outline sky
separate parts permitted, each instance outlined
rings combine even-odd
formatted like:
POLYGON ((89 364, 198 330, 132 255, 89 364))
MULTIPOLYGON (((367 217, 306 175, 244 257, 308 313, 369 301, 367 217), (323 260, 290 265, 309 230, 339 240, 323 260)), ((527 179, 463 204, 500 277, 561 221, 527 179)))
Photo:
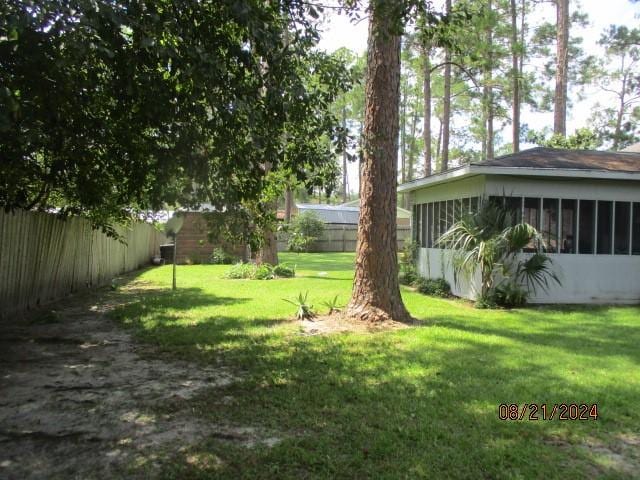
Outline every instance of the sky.
MULTIPOLYGON (((597 42, 605 28, 612 24, 636 27, 640 25, 640 2, 634 4, 627 0, 579 0, 581 10, 589 15, 589 25, 585 28, 575 29, 571 34, 583 37, 583 47, 586 53, 597 55, 601 50, 597 42)), ((338 15, 335 11, 326 9, 327 17, 323 26, 319 48, 331 52, 343 46, 360 54, 366 50, 368 21, 364 18, 355 24, 345 15, 338 15)), ((607 103, 608 97, 595 85, 584 90, 585 100, 575 100, 572 108, 568 111, 567 122, 567 133, 572 133, 575 129, 587 126, 587 123, 596 102, 607 103)), ((522 121, 535 129, 553 125, 553 112, 535 113, 523 110, 522 121)), ((351 191, 357 191, 357 165, 353 164, 349 166, 349 187, 351 191)), ((540 10, 540 16, 550 21, 555 21, 554 9, 548 6, 540 10)), ((335 0, 325 2, 330 5, 338 4, 335 0)), ((436 0, 433 6, 438 7, 440 2, 436 0)), ((571 9, 577 1, 571 0, 571 9)))

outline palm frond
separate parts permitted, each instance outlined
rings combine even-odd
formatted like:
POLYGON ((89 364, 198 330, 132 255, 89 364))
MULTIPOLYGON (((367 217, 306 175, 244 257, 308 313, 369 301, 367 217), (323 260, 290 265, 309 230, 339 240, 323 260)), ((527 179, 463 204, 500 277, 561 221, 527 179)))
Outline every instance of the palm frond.
POLYGON ((525 282, 528 288, 532 289, 534 293, 539 286, 546 293, 549 288, 549 279, 554 280, 559 286, 561 283, 556 273, 551 268, 552 261, 551 258, 541 253, 536 253, 526 260, 519 263, 516 273, 516 279, 525 282))

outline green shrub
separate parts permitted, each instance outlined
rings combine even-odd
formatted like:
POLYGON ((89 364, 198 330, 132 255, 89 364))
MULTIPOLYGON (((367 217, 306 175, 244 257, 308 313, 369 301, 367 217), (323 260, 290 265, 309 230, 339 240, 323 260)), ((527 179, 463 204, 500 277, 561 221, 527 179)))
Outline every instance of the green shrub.
POLYGON ((276 277, 283 278, 290 278, 295 277, 295 267, 292 267, 285 264, 280 264, 273 267, 273 273, 276 277))
POLYGON ((399 276, 399 280, 400 284, 407 285, 413 285, 419 278, 417 271, 414 267, 406 267, 401 269, 399 276))
POLYGON ((407 241, 405 240, 402 251, 401 260, 401 267, 408 267, 415 268, 415 265, 418 258, 418 252, 420 247, 418 243, 414 241, 407 241))
POLYGON ((494 303, 499 306, 507 308, 515 308, 520 307, 526 304, 528 297, 527 291, 515 284, 509 282, 498 285, 492 292, 491 296, 494 303))
POLYGON ((252 278, 258 280, 269 280, 274 278, 274 267, 267 263, 263 263, 255 268, 252 278))
POLYGON ((315 240, 321 237, 324 231, 324 223, 320 219, 315 212, 304 212, 294 218, 288 228, 289 235, 288 238, 288 250, 296 252, 307 252, 315 240))
POLYGON ((210 264, 232 264, 237 261, 236 257, 228 253, 221 248, 217 247, 213 251, 210 257, 210 264))
POLYGON ((273 266, 267 263, 264 263, 258 266, 250 263, 236 263, 224 274, 224 278, 231 279, 244 279, 267 280, 278 278, 289 278, 295 276, 295 268, 284 265, 273 266))
POLYGON ((451 288, 448 282, 444 278, 432 279, 420 278, 414 282, 414 285, 420 293, 427 295, 433 296, 444 297, 449 297, 451 294, 451 288))
POLYGON ((493 296, 494 295, 486 295, 484 296, 479 296, 476 300, 475 305, 474 303, 475 308, 480 309, 494 309, 498 307, 493 296))
POLYGON ((314 237, 305 236, 295 232, 289 234, 287 242, 287 246, 288 250, 296 253, 307 252, 315 240, 314 237))
POLYGON ((231 279, 244 279, 253 278, 256 269, 255 265, 248 263, 236 263, 224 274, 224 278, 231 279))
POLYGON ((416 267, 416 264, 419 246, 416 242, 410 241, 405 241, 402 253, 400 256, 399 271, 399 283, 406 285, 413 285, 419 277, 416 267))

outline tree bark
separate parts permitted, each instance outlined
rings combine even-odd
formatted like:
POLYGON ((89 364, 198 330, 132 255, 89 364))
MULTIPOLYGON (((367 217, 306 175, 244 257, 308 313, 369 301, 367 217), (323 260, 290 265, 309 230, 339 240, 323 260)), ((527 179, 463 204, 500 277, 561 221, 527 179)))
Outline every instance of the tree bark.
POLYGON ((406 118, 407 96, 407 90, 408 86, 406 81, 402 83, 402 76, 401 78, 402 87, 401 102, 400 127, 400 143, 401 165, 401 183, 405 183, 406 179, 406 118))
MULTIPOLYGON (((348 181, 347 160, 347 154, 346 148, 342 155, 343 185, 343 204, 349 201, 348 181)), ((342 127, 346 132, 346 108, 343 104, 342 113, 342 127)))
POLYGON ((418 112, 416 108, 413 109, 410 132, 410 137, 408 149, 408 153, 406 161, 407 171, 407 181, 410 181, 414 179, 415 166, 416 160, 416 132, 418 121, 418 112))
POLYGON ((293 192, 289 184, 285 191, 285 203, 284 218, 284 222, 288 224, 291 220, 293 205, 293 192))
POLYGON ((624 62, 625 60, 623 55, 622 61, 622 65, 621 70, 623 80, 622 82, 622 86, 619 97, 619 107, 616 118, 616 122, 614 134, 613 150, 617 151, 619 149, 622 126, 622 122, 625 111, 626 105, 625 99, 628 79, 628 72, 625 71, 624 62))
MULTIPOLYGON (((520 124, 520 80, 518 48, 518 35, 517 15, 516 0, 510 0, 511 26, 511 43, 512 65, 512 87, 513 91, 512 104, 512 135, 513 153, 519 152, 520 124)), ((525 46, 521 45, 519 47, 522 48, 525 46)))
POLYGON ((423 53, 424 57, 424 83, 423 87, 424 109, 423 131, 424 149, 424 176, 430 176, 432 172, 431 164, 432 156, 432 152, 431 117, 431 64, 430 59, 431 49, 429 45, 424 45, 423 53))
POLYGON ((277 241, 275 233, 271 227, 263 227, 263 244, 256 257, 256 262, 258 265, 266 263, 277 266, 278 262, 277 241))
MULTIPOLYGON (((486 33, 486 39, 487 53, 484 68, 484 77, 483 100, 485 111, 485 133, 486 137, 485 142, 486 147, 485 156, 486 159, 493 159, 494 155, 494 113, 492 80, 493 58, 492 49, 493 51, 493 25, 488 25, 486 33)), ((488 0, 487 5, 488 12, 492 13, 492 1, 488 0)))
POLYGON ((556 68, 556 79, 554 109, 554 133, 566 137, 566 117, 567 99, 568 77, 568 47, 569 25, 569 0, 556 0, 557 26, 557 45, 556 68))
POLYGON ((436 146, 436 168, 438 171, 442 171, 441 161, 442 155, 442 148, 441 150, 443 136, 444 124, 442 118, 439 118, 439 128, 437 141, 436 146))
MULTIPOLYGON (((442 154, 440 171, 444 171, 448 169, 449 159, 450 127, 450 120, 451 114, 450 110, 451 106, 451 52, 449 48, 445 48, 444 88, 443 109, 443 118, 442 147, 442 154)), ((448 16, 451 12, 451 0, 446 0, 446 13, 448 16)))
POLYGON ((393 31, 392 18, 380 10, 391 2, 372 1, 369 29, 365 106, 365 122, 363 136, 364 149, 360 198, 360 210, 356 256, 355 275, 351 300, 345 312, 347 317, 364 321, 377 322, 390 320, 407 321, 411 318, 402 301, 398 279, 396 218, 397 194, 397 179, 399 114, 400 59, 400 37, 393 31))
MULTIPOLYGON (((263 243, 256 256, 256 263, 259 265, 263 263, 268 263, 272 265, 278 265, 278 260, 277 243, 275 234, 272 225, 265 223, 262 227, 262 235, 263 243)), ((271 201, 266 204, 266 209, 271 212, 277 212, 277 201, 271 201)), ((272 166, 270 162, 265 162, 264 167, 264 174, 267 176, 272 166)))

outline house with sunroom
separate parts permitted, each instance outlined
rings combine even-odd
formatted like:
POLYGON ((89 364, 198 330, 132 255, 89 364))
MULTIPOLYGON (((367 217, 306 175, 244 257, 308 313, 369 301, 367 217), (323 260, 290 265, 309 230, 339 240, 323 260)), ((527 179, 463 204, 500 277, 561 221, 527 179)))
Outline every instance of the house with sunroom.
MULTIPOLYGON (((435 240, 466 212, 474 211, 484 201, 500 201, 513 211, 517 217, 536 227, 544 238, 546 254, 552 259, 552 267, 562 282, 560 286, 555 284, 546 292, 539 290, 528 299, 532 303, 640 303, 640 153, 535 148, 489 160, 470 163, 400 185, 398 191, 409 195, 412 213, 412 237, 419 244, 418 269, 421 275, 428 278, 446 278, 451 285, 454 294, 474 300, 479 291, 479 279, 454 281, 450 250, 436 247, 435 240)), ((522 251, 523 256, 531 253, 522 251)))

